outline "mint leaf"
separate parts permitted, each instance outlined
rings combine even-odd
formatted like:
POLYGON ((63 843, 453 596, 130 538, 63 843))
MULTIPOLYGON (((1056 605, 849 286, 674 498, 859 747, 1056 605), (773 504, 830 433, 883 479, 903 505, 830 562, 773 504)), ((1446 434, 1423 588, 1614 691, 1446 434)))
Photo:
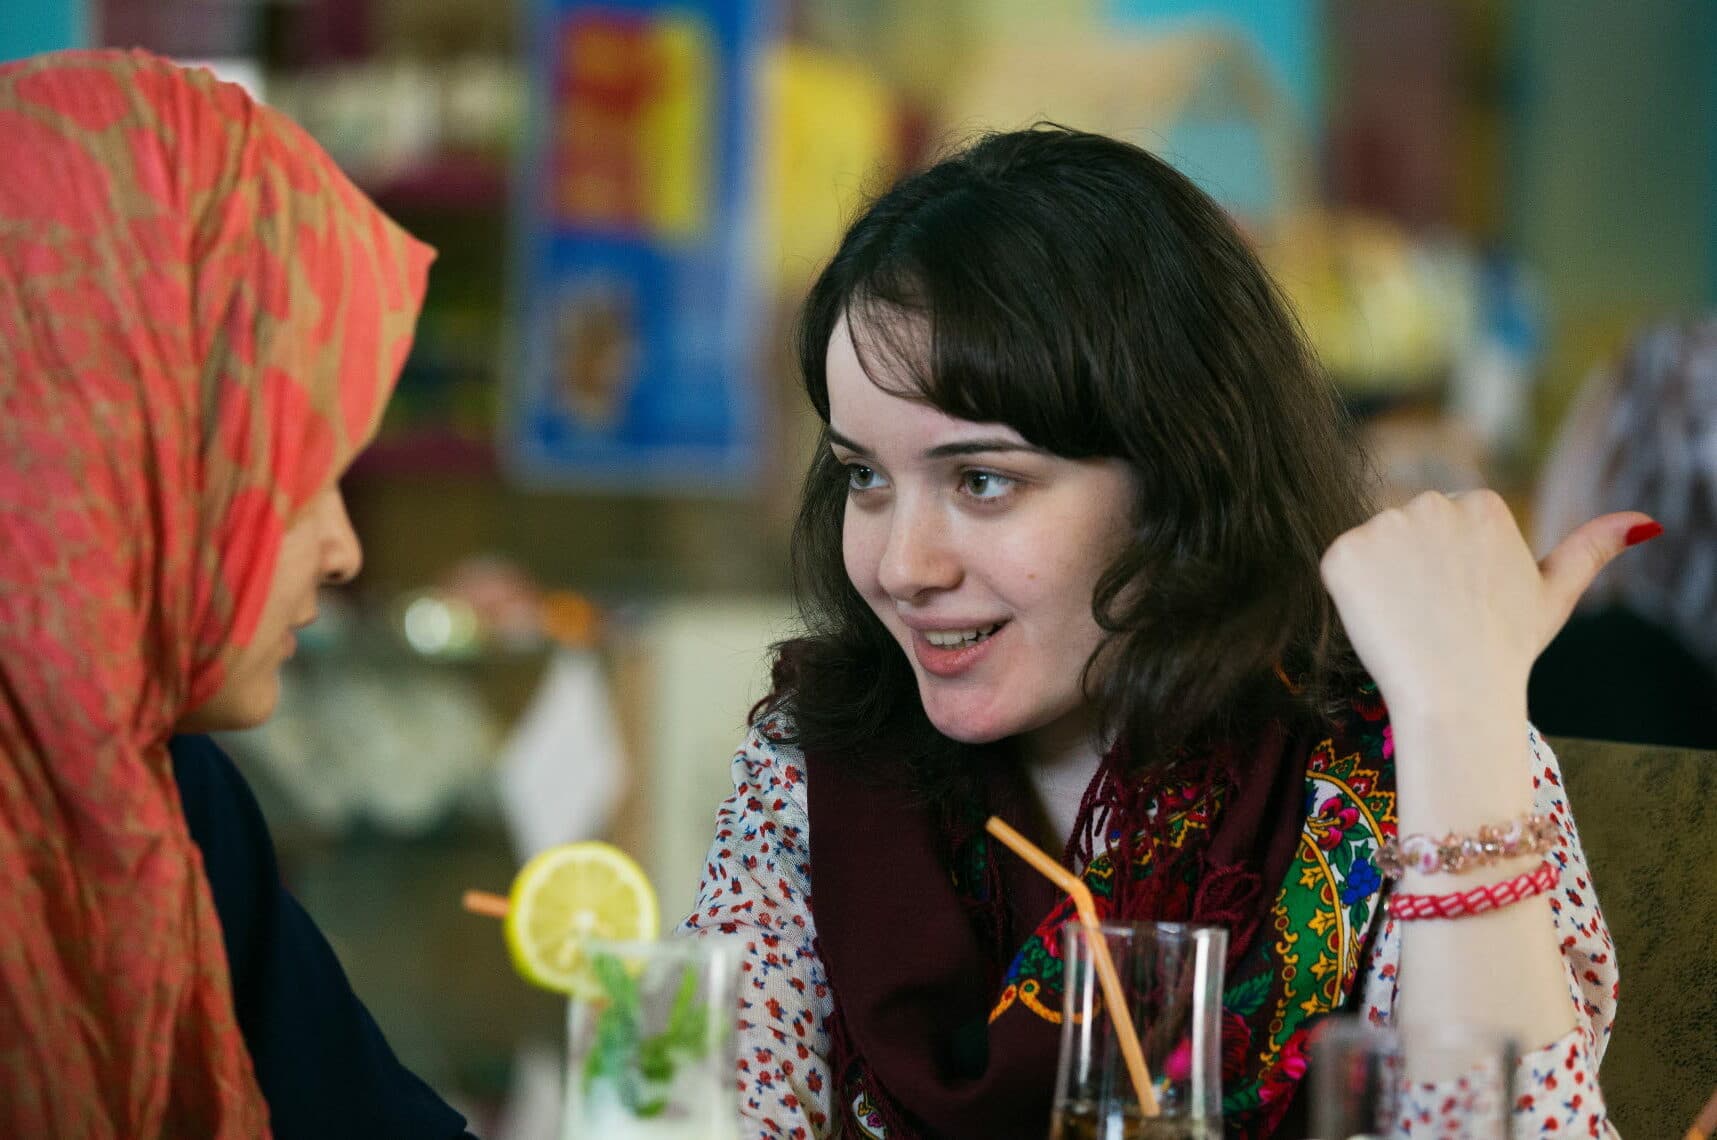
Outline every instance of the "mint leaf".
POLYGON ((613 1008, 625 1009, 629 1014, 635 1013, 638 1003, 636 983, 621 961, 614 955, 598 952, 591 957, 592 970, 613 1008))
POLYGON ((665 1034, 674 1047, 694 1058, 703 1056, 707 1048, 708 1009, 697 1000, 697 974, 694 968, 688 966, 678 989, 665 1034))
POLYGON ((599 953, 591 957, 591 968, 609 1001, 598 1015, 593 1044, 584 1065, 586 1087, 601 1079, 624 1080, 635 1063, 638 1047, 638 996, 635 982, 621 961, 613 955, 599 953))
POLYGON ((599 1079, 614 1077, 628 1070, 637 1047, 635 1019, 612 1003, 599 1014, 592 1046, 585 1059, 584 1072, 587 1087, 599 1079))
POLYGON ((661 1089, 671 1083, 679 1063, 703 1057, 707 1051, 708 1009, 698 998, 698 973, 693 966, 684 970, 663 1032, 649 1037, 640 1037, 641 1003, 636 980, 616 956, 598 953, 591 958, 591 969, 608 1000, 599 1014, 592 1045, 584 1066, 585 1087, 598 1080, 609 1082, 628 1111, 640 1118, 656 1117, 666 1109, 668 1102, 661 1089))
POLYGON ((638 1049, 638 1070, 646 1080, 665 1082, 671 1080, 675 1067, 672 1055, 672 1043, 667 1033, 643 1040, 638 1049))

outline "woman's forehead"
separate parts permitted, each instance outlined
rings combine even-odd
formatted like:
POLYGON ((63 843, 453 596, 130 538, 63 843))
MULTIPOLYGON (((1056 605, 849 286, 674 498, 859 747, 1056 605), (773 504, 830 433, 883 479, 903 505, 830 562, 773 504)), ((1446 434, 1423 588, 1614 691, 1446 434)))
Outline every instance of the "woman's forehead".
POLYGON ((906 359, 915 339, 922 347, 921 361, 929 355, 928 327, 922 318, 896 311, 900 321, 880 328, 861 312, 852 324, 844 314, 831 333, 826 369, 831 429, 837 441, 867 449, 884 448, 919 451, 977 439, 1026 444, 1021 432, 1006 423, 963 418, 939 408, 923 395, 925 378, 916 371, 923 366, 906 359))
POLYGON ((928 318, 893 307, 855 302, 840 315, 832 331, 828 348, 828 357, 831 368, 838 354, 844 365, 857 368, 886 390, 920 389, 930 366, 932 350, 931 332, 928 318))
POLYGON ((945 412, 923 399, 898 395, 882 389, 856 370, 831 371, 830 386, 831 411, 829 428, 832 442, 848 449, 873 454, 895 454, 942 458, 929 453, 957 445, 984 442, 1013 447, 1029 446, 1018 431, 1007 424, 972 421, 945 412))

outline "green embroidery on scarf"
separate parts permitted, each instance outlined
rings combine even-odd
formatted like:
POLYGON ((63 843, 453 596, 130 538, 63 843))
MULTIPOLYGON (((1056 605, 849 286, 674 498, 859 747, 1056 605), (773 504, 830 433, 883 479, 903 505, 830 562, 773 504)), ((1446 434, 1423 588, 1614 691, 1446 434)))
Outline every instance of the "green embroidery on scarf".
POLYGON ((1375 857, 1384 837, 1395 825, 1392 759, 1384 759, 1381 735, 1374 756, 1350 747, 1338 753, 1332 741, 1324 742, 1310 760, 1306 779, 1307 817, 1294 861, 1272 907, 1270 923, 1237 969, 1224 995, 1224 1112, 1231 1125, 1289 1096, 1306 1070, 1306 1039, 1315 1018, 1345 1006, 1362 969, 1361 955, 1378 908, 1382 884, 1375 857))
MULTIPOLYGON (((1225 988, 1223 1018, 1224 1108, 1231 1134, 1244 1134, 1273 1122, 1306 1070, 1306 1038, 1317 1017, 1345 1006, 1359 977, 1364 946, 1379 905, 1383 881, 1375 860, 1383 838, 1396 825, 1393 762, 1381 704, 1368 692, 1355 704, 1357 716, 1346 738, 1325 740, 1310 757, 1305 783, 1305 820, 1298 849, 1264 926, 1225 988)), ((1072 908, 1064 903, 1040 926, 1014 959, 991 1017, 1030 1015, 1059 1024, 1063 973, 1058 934, 1072 908)), ((1165 830, 1167 845, 1180 849, 1192 831, 1205 829, 1221 809, 1220 799, 1192 800, 1181 786, 1170 786, 1157 801, 1174 812, 1165 830)), ((1102 854, 1083 875, 1098 900, 1112 899, 1114 869, 1102 854)), ((1132 873, 1140 878, 1152 873, 1153 852, 1146 850, 1137 857, 1132 873)))

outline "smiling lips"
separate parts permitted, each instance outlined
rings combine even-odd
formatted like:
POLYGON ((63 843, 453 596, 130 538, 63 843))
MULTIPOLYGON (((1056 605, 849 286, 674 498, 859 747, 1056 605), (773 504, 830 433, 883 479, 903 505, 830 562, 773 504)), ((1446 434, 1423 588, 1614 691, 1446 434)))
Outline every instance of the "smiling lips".
POLYGON ((938 677, 953 678, 973 668, 988 652, 1007 622, 959 629, 913 630, 912 645, 914 656, 924 671, 938 677))

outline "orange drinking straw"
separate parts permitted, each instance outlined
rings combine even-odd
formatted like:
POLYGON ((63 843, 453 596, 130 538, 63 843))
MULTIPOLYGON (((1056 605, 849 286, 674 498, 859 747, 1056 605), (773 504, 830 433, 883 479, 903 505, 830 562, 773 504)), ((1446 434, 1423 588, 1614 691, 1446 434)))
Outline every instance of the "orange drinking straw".
POLYGON ((1698 1116, 1694 1125, 1687 1131, 1684 1140, 1707 1140, 1717 1133, 1717 1092, 1714 1092, 1698 1116))
POLYGON ((1082 924, 1088 933, 1099 982, 1116 1029, 1124 1060, 1143 1114, 1152 1118, 1161 1114, 1153 1089, 1152 1081, 1115 965, 1112 959, 1090 891, 1084 882, 1046 854, 1000 818, 991 816, 986 824, 986 830, 1069 895, 1074 902, 1082 924))
POLYGON ((509 900, 504 896, 474 889, 465 891, 462 900, 462 906, 468 912, 487 917, 499 919, 505 918, 509 908, 509 900))

